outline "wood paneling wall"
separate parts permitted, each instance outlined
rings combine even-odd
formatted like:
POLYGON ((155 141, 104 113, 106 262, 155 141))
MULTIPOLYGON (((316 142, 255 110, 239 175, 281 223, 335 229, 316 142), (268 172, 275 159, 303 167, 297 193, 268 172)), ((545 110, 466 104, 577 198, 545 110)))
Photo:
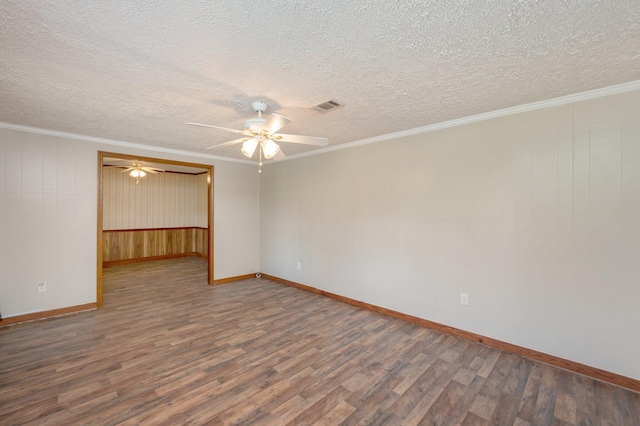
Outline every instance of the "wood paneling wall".
POLYGON ((119 230, 103 231, 103 266, 108 266, 119 263, 192 255, 207 256, 207 228, 187 227, 183 228, 142 229, 130 230, 119 230))
POLYGON ((195 226, 205 228, 208 226, 208 194, 207 189, 208 185, 207 174, 200 174, 195 176, 196 194, 195 219, 195 226))
POLYGON ((188 227, 207 227, 207 187, 206 174, 196 175, 169 173, 150 174, 140 179, 138 185, 135 178, 130 177, 127 173, 123 173, 121 168, 103 168, 103 230, 109 230, 188 227))
POLYGON ((148 174, 136 184, 136 180, 118 168, 103 168, 103 229, 103 265, 108 266, 119 263, 148 260, 189 255, 207 256, 207 185, 206 174, 198 175, 171 173, 148 174))

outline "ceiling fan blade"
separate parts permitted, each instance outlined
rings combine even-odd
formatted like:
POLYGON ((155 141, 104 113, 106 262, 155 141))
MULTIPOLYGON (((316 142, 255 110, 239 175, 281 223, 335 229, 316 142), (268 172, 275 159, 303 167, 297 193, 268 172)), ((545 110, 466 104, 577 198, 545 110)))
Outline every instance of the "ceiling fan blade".
POLYGON ((283 142, 301 144, 312 145, 316 146, 325 147, 329 144, 328 138, 297 135, 277 134, 278 135, 273 135, 275 140, 278 142, 283 142))
POLYGON ((188 125, 198 126, 211 128, 223 130, 234 133, 238 134, 242 134, 242 131, 219 126, 205 124, 197 123, 193 123, 189 122, 191 123, 185 123, 188 125))
POLYGON ((249 139, 245 137, 245 138, 238 139, 223 143, 211 146, 206 148, 207 150, 210 149, 217 148, 234 145, 243 142, 249 139))
POLYGON ((142 166, 141 169, 145 171, 149 171, 155 173, 161 172, 165 172, 165 170, 160 168, 148 166, 142 166))
POLYGON ((288 118, 279 114, 272 113, 266 121, 262 124, 261 129, 267 131, 270 135, 276 132, 286 125, 292 121, 288 118))

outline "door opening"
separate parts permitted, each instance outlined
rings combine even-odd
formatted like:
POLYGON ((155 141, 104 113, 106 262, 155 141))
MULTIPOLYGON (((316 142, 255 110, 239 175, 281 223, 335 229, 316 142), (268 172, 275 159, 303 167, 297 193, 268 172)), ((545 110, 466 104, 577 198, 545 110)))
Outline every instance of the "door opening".
POLYGON ((207 238, 207 264, 208 276, 207 281, 209 285, 213 285, 214 277, 214 243, 213 198, 213 166, 194 163, 183 162, 124 154, 98 151, 98 207, 97 230, 97 306, 101 307, 103 303, 102 275, 104 259, 103 257, 104 243, 104 217, 103 168, 111 162, 124 161, 133 164, 137 162, 147 164, 152 164, 168 171, 171 170, 181 174, 180 170, 199 170, 207 175, 207 228, 206 232, 207 238))

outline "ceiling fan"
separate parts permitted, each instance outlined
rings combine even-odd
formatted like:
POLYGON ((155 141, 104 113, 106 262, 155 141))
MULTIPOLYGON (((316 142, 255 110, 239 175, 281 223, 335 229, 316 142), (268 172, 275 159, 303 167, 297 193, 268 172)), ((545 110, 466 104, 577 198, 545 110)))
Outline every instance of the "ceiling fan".
POLYGON ((284 158, 285 156, 276 142, 281 142, 311 145, 323 147, 328 146, 328 138, 276 133, 292 120, 277 113, 272 113, 267 119, 263 118, 262 114, 266 111, 268 107, 266 103, 261 101, 252 102, 252 109, 259 115, 244 122, 242 130, 237 130, 219 126, 196 123, 185 123, 189 125, 200 126, 223 130, 241 135, 241 138, 208 147, 207 149, 219 148, 242 143, 241 152, 251 159, 258 148, 260 158, 259 163, 259 173, 261 173, 262 157, 266 159, 277 158, 284 158))
POLYGON ((129 172, 129 175, 136 178, 136 184, 138 184, 140 178, 146 176, 147 173, 155 174, 166 171, 164 169, 148 166, 143 165, 142 163, 135 162, 129 166, 121 166, 117 165, 107 166, 105 167, 112 167, 123 168, 122 173, 129 172))

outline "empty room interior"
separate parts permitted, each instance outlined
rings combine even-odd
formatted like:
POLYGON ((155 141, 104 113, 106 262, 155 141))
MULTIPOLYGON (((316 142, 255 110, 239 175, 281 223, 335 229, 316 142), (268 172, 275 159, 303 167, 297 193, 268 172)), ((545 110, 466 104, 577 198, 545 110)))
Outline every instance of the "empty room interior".
POLYGON ((0 425, 40 424, 481 425, 640 425, 640 1, 533 1, 231 1, 147 2, 7 0, 0 9, 0 425))

